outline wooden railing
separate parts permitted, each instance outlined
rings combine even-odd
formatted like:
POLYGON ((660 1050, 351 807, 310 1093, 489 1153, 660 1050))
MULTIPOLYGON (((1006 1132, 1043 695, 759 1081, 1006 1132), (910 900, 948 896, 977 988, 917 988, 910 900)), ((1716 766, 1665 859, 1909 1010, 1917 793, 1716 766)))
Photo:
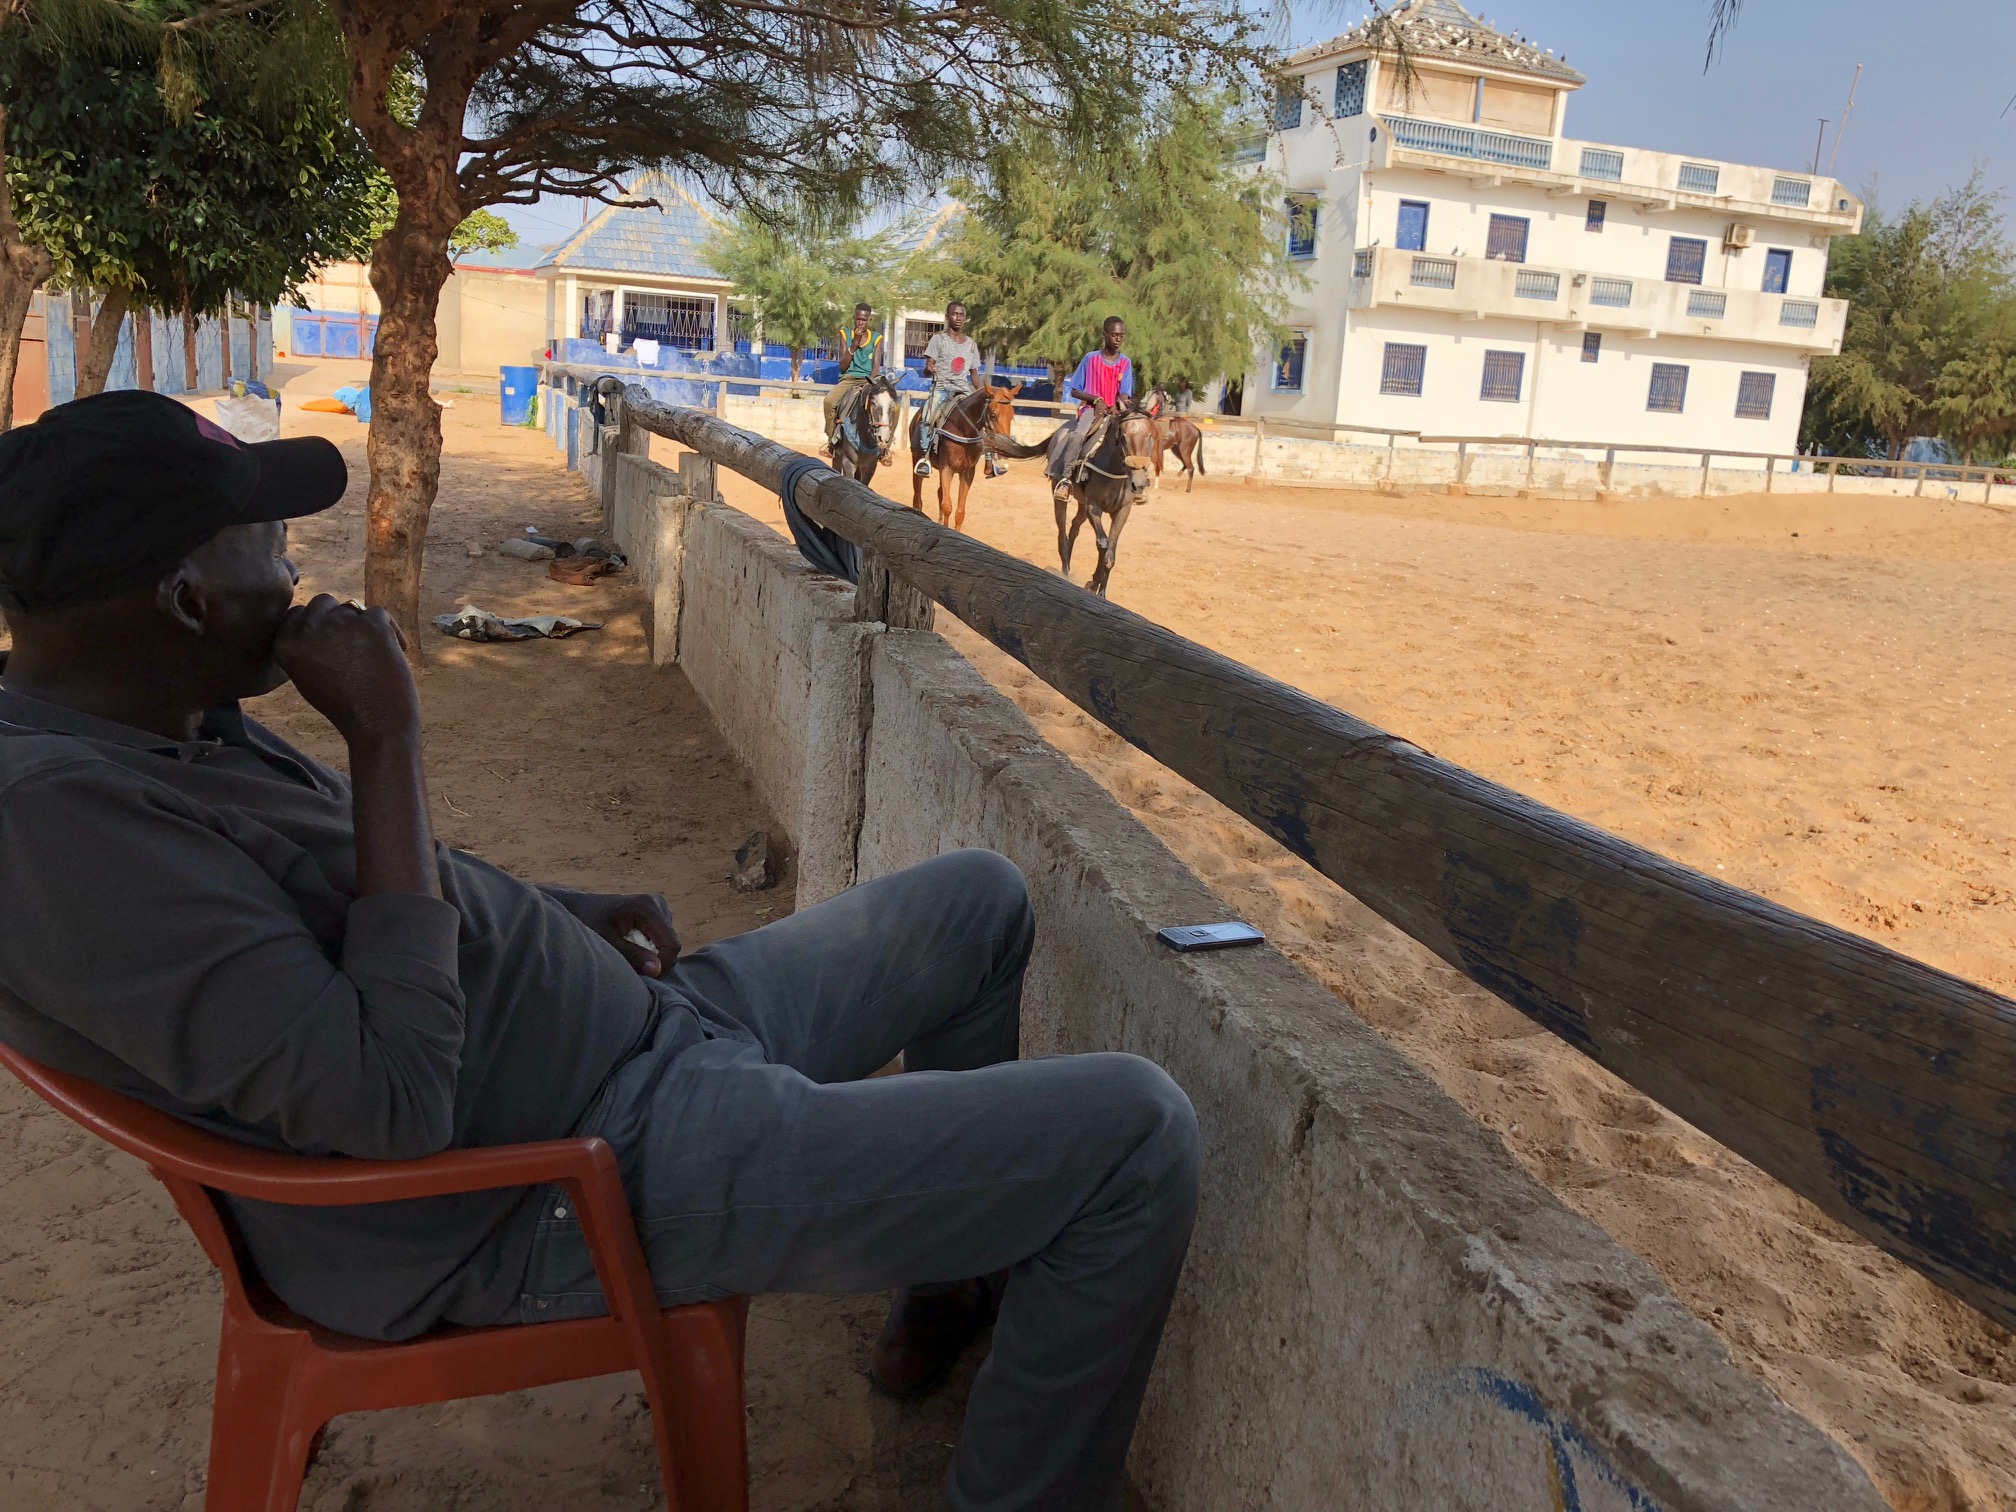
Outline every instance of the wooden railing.
MULTIPOLYGON (((1117 734, 1207 792, 1503 1000, 1926 1276, 2009 1327, 2016 1316, 2016 1001, 1694 871, 1504 788, 1024 562, 939 525, 823 468, 797 483, 799 508, 864 549, 864 583, 902 582, 949 611, 1117 734)), ((604 455, 637 449, 639 429, 670 438, 772 490, 796 452, 697 409, 667 405, 605 380, 616 423, 604 455)))

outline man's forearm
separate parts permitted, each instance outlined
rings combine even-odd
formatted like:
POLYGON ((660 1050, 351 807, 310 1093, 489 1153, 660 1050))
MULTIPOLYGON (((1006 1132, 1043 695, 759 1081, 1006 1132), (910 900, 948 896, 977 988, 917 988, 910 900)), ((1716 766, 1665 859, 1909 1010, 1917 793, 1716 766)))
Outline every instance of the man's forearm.
POLYGON ((442 897, 426 791, 421 739, 417 731, 399 736, 375 736, 352 743, 349 750, 353 796, 353 818, 356 841, 356 894, 360 897, 386 892, 442 897))

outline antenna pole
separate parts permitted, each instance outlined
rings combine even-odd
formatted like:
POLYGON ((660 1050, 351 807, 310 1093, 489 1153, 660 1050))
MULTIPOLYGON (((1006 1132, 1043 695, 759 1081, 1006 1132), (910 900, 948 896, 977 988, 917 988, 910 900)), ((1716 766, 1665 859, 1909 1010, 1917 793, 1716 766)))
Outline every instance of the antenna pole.
POLYGON ((1833 175, 1842 140, 1855 99, 1864 65, 1858 62, 1843 116, 1838 125, 1833 147, 1829 159, 1828 172, 1830 177, 1833 175))
POLYGON ((1828 118, 1819 118, 1819 129, 1816 138, 1815 151, 1813 155, 1811 172, 1817 176, 1819 171, 1820 157, 1824 147, 1825 127, 1829 122, 1828 118))

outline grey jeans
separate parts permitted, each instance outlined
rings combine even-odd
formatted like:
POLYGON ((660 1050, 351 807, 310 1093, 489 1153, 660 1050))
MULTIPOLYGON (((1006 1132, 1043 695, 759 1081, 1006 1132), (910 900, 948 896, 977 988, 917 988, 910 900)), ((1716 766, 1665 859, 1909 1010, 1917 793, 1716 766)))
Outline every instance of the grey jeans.
MULTIPOLYGON (((654 1044, 616 1072, 579 1130, 604 1135, 615 1149, 663 1304, 770 1291, 851 1293, 940 1284, 1011 1269, 989 1356, 976 1378, 947 1490, 957 1512, 1105 1512, 1118 1506, 1123 1463, 1195 1215, 1199 1150, 1194 1114, 1183 1092, 1152 1062, 1112 1053, 1017 1061, 1021 983, 1035 931, 1024 880, 1013 864, 990 852, 962 850, 857 888, 779 922, 681 957, 665 985, 710 1036, 698 1042, 674 1005, 654 1044), (907 1074, 864 1081, 902 1051, 907 1074)), ((584 1243, 562 1200, 549 1196, 520 1303, 525 1321, 586 1316, 605 1310, 584 1243)))

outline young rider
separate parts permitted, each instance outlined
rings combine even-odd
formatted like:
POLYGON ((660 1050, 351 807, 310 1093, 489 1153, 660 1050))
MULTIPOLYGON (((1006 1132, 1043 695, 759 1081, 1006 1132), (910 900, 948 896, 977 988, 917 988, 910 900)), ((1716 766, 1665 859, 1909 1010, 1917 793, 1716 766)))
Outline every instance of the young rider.
POLYGON ((825 428, 829 447, 840 444, 839 418, 851 403, 855 395, 875 374, 879 366, 881 334, 872 330, 873 307, 865 302, 855 305, 852 330, 841 332, 843 366, 839 380, 824 398, 825 428))
MULTIPOLYGON (((932 387, 921 418, 919 452, 914 470, 917 477, 928 477, 937 426, 953 403, 974 391, 979 361, 978 346, 966 332, 969 314, 964 303, 955 299, 945 309, 945 328, 932 336, 924 352, 924 372, 932 387)), ((1003 470, 990 453, 989 476, 997 476, 1003 470)))
POLYGON ((1131 398, 1135 392, 1132 360, 1122 353, 1127 330, 1120 316, 1109 316, 1104 322, 1102 347, 1085 355, 1065 386, 1066 397, 1081 400, 1081 411, 1069 426, 1061 428, 1051 446, 1046 470, 1053 483, 1053 495, 1060 502, 1067 501, 1071 480, 1100 419, 1110 413, 1123 397, 1131 398))

